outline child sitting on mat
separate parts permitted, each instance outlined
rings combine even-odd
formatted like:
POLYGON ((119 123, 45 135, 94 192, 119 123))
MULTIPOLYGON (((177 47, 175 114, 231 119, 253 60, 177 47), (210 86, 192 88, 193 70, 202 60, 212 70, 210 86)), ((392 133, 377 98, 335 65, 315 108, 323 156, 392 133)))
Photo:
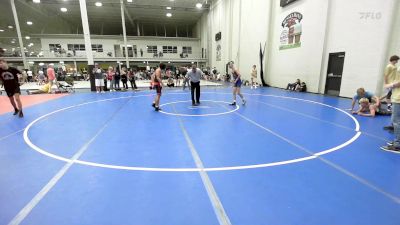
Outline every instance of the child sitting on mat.
POLYGON ((29 95, 36 94, 51 94, 51 91, 52 83, 47 81, 47 83, 41 88, 37 90, 27 90, 27 94, 29 95))

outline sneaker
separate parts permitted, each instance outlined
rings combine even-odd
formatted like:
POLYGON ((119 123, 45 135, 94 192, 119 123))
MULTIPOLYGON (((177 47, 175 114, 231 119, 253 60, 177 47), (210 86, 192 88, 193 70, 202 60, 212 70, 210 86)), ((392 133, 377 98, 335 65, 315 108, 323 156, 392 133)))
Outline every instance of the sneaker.
POLYGON ((99 93, 99 91, 95 92, 98 93, 99 93))
POLYGON ((106 93, 103 91, 101 91, 101 93, 106 93))
POLYGON ((394 144, 393 140, 392 142, 387 142, 388 147, 389 146, 393 146, 394 144))
POLYGON ((157 112, 161 110, 161 108, 159 107, 155 107, 155 111, 157 111, 157 112))
POLYGON ((192 106, 196 106, 196 103, 194 102, 192 102, 192 106))
POLYGON ((16 108, 13 114, 13 115, 17 115, 19 112, 18 108, 17 110, 16 108))
POLYGON ((398 148, 392 145, 387 145, 389 146, 382 146, 381 148, 382 150, 391 152, 396 153, 400 153, 400 148, 398 148))
POLYGON ((247 100, 243 99, 242 105, 246 105, 246 101, 247 100))
POLYGON ((19 115, 18 113, 19 117, 20 118, 24 117, 24 116, 22 111, 19 111, 19 115))
POLYGON ((394 126, 386 126, 382 128, 385 130, 394 130, 394 126))
POLYGON ((229 105, 233 106, 236 106, 236 102, 234 102, 229 105))
POLYGON ((156 107, 155 103, 152 103, 152 107, 155 108, 156 108, 156 107))
POLYGON ((199 100, 197 103, 197 105, 200 105, 201 104, 199 100))

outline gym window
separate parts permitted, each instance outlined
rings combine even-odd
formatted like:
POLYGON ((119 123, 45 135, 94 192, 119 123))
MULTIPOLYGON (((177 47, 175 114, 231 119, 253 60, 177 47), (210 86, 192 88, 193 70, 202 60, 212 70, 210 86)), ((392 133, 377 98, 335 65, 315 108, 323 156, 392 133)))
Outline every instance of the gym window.
POLYGON ((147 46, 147 53, 158 53, 157 50, 157 46, 147 46))
POLYGON ((163 46, 163 53, 175 53, 176 55, 177 51, 177 47, 175 46, 163 46))
POLYGON ((192 54, 192 47, 183 47, 183 53, 186 54, 192 54))
POLYGON ((59 44, 49 44, 49 50, 52 52, 59 52, 61 49, 61 45, 59 44))
POLYGON ((103 45, 99 44, 92 44, 92 51, 101 52, 103 52, 103 45))
MULTIPOLYGON (((71 51, 75 50, 76 51, 85 51, 85 45, 83 44, 68 44, 68 50, 71 51)), ((93 48, 93 45, 92 46, 93 48)))

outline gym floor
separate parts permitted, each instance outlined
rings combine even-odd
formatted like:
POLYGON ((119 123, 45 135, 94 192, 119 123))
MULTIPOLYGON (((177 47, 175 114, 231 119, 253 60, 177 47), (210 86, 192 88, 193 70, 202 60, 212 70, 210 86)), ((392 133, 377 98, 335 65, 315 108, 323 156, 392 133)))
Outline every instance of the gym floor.
MULTIPOLYGON (((71 225, 109 225, 113 224, 154 225, 207 225, 222 224, 245 225, 321 225, 372 224, 398 225, 400 220, 400 155, 380 150, 394 136, 381 128, 390 123, 390 117, 367 118, 349 114, 345 109, 351 105, 348 99, 312 94, 289 92, 274 88, 244 89, 247 105, 229 106, 232 99, 231 88, 203 88, 200 107, 191 107, 190 92, 178 89, 165 91, 161 99, 163 112, 155 112, 151 106, 154 91, 104 93, 77 93, 33 104, 24 109, 25 117, 21 119, 3 110, 0 119, 0 224, 71 225)), ((1 108, 8 107, 7 102, 3 99, 1 108)))

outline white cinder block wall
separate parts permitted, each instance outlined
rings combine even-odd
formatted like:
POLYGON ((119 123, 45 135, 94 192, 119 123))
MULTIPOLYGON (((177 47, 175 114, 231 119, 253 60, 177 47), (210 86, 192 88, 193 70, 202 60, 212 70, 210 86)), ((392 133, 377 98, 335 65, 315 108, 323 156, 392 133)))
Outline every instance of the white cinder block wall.
MULTIPOLYGON (((342 79, 340 96, 344 96, 349 97, 354 95, 357 88, 362 87, 372 92, 376 92, 380 80, 382 80, 384 66, 386 66, 387 60, 387 56, 388 40, 391 34, 390 30, 393 10, 395 0, 354 0, 350 1, 344 0, 336 0, 331 1, 330 12, 331 13, 328 26, 328 34, 326 49, 326 54, 342 51, 346 53, 342 79), (363 18, 366 12, 372 14, 367 18, 363 18)), ((329 57, 325 58, 323 74, 321 74, 321 91, 325 86, 327 66, 329 57)))
POLYGON ((246 80, 250 80, 251 76, 250 72, 253 65, 257 65, 258 75, 258 82, 261 83, 260 72, 260 59, 259 55, 260 47, 260 42, 263 48, 266 45, 268 28, 269 20, 269 16, 268 12, 270 6, 269 1, 261 0, 254 0, 250 1, 242 0, 241 15, 241 26, 240 37, 239 41, 234 45, 238 47, 238 56, 234 58, 236 58, 237 63, 242 75, 246 80), (261 7, 264 10, 260 10, 261 7))
POLYGON ((211 49, 210 66, 215 66, 221 71, 225 71, 225 64, 230 60, 237 61, 244 78, 248 80, 250 67, 254 64, 259 65, 259 44, 267 41, 271 42, 266 51, 265 78, 269 85, 285 88, 287 83, 299 78, 307 82, 309 91, 313 92, 324 93, 329 53, 340 52, 344 51, 346 54, 340 95, 344 97, 351 97, 356 89, 362 86, 374 92, 381 89, 381 77, 389 55, 400 54, 400 24, 398 16, 393 16, 393 12, 400 12, 399 3, 395 0, 299 0, 283 8, 279 6, 279 0, 219 0, 213 3, 208 15, 210 22, 211 49), (299 12, 303 14, 302 26, 301 47, 287 50, 279 50, 282 19, 292 12, 299 12), (214 38, 215 34, 220 31, 222 32, 222 40, 218 43, 222 44, 222 61, 216 61, 216 49, 217 43, 214 38), (361 19, 362 13, 374 13, 375 18, 361 19), (273 1, 273 8, 270 13, 271 1, 273 1), (380 18, 376 17, 379 13, 380 18))
POLYGON ((308 90, 312 92, 318 92, 319 78, 321 67, 321 63, 323 52, 325 33, 325 27, 327 15, 328 0, 301 0, 281 9, 278 0, 274 8, 275 18, 274 23, 269 27, 274 30, 272 32, 272 44, 270 49, 266 49, 270 52, 270 59, 267 66, 266 82, 272 86, 281 87, 286 87, 288 83, 292 83, 298 78, 307 83, 308 90), (280 36, 283 29, 281 23, 291 12, 298 12, 302 14, 303 18, 301 22, 302 26, 301 47, 292 49, 283 50, 279 50, 280 42, 280 36))

